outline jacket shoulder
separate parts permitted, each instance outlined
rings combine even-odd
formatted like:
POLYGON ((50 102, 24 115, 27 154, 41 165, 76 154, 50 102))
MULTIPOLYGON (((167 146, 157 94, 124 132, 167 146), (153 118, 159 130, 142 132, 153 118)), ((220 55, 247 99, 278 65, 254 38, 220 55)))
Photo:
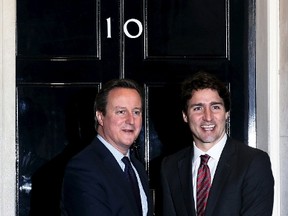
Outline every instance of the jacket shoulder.
POLYGON ((193 148, 190 146, 183 149, 178 151, 179 152, 174 153, 163 158, 162 163, 162 167, 170 167, 175 166, 177 161, 180 161, 184 159, 191 159, 192 157, 193 148))
POLYGON ((254 157, 256 155, 269 155, 266 152, 260 149, 255 148, 248 145, 244 143, 234 139, 230 138, 228 138, 227 143, 229 143, 234 146, 237 152, 241 154, 244 154, 248 156, 254 157))

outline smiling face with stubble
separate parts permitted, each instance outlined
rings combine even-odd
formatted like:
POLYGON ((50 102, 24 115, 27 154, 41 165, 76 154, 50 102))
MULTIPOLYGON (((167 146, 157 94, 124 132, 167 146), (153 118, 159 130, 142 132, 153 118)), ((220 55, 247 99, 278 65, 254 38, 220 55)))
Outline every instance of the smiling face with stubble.
POLYGON ((207 151, 213 146, 224 136, 225 132, 225 126, 226 120, 229 116, 229 112, 226 112, 223 100, 219 95, 216 90, 208 89, 200 89, 202 90, 192 91, 192 97, 187 102, 187 111, 182 113, 184 121, 188 124, 193 135, 193 138, 197 147, 204 151, 207 151))

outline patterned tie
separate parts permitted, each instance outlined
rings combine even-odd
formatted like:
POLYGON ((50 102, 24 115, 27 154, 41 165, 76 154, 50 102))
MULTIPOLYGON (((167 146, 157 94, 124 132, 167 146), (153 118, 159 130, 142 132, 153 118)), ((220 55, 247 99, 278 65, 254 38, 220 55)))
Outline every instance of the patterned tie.
POLYGON ((142 207, 141 203, 140 192, 136 175, 133 169, 130 161, 128 157, 126 157, 126 156, 122 158, 123 163, 124 161, 125 167, 124 172, 126 177, 132 188, 135 200, 136 201, 139 213, 139 215, 142 215, 142 207))
POLYGON ((201 158, 201 163, 198 170, 197 181, 197 214, 198 216, 202 216, 204 215, 208 197, 210 188, 211 186, 211 177, 209 168, 207 164, 210 157, 210 156, 206 154, 200 156, 201 158))

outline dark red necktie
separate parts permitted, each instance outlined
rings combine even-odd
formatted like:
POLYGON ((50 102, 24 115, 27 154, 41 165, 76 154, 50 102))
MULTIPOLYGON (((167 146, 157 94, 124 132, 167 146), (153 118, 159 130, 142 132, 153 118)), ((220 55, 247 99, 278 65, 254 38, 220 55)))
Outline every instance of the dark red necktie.
POLYGON ((198 170, 197 181, 197 214, 198 216, 202 216, 204 215, 208 197, 210 188, 211 186, 211 177, 209 168, 207 164, 210 157, 210 156, 206 154, 200 156, 201 158, 201 162, 198 170))

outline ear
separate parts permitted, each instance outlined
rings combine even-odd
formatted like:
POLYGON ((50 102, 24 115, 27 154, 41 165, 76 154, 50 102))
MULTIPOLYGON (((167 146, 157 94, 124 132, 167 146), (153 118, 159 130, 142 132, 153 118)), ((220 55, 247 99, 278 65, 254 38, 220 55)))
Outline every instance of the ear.
POLYGON ((186 122, 188 122, 188 118, 186 114, 182 111, 182 115, 184 122, 188 123, 186 122))
POLYGON ((225 120, 227 120, 229 118, 230 114, 230 112, 226 112, 225 115, 225 120))
POLYGON ((103 119, 104 117, 102 112, 98 111, 96 111, 96 118, 99 125, 103 126, 103 119))

